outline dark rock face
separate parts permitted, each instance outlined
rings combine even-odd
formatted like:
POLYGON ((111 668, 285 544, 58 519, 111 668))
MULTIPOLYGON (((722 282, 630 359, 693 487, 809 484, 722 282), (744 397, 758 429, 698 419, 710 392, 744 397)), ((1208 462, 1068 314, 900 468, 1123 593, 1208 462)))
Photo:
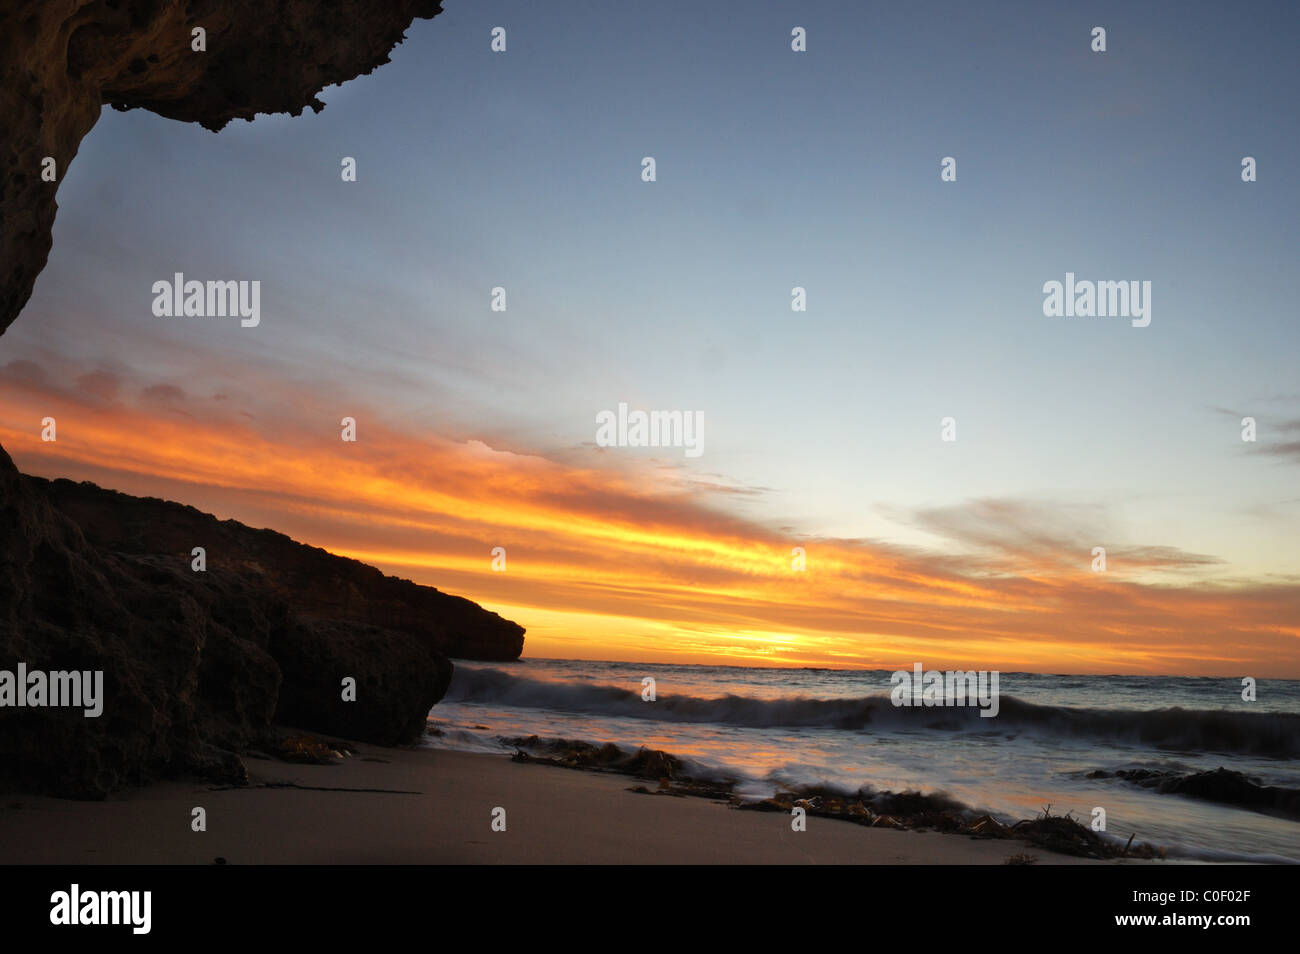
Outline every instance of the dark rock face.
POLYGON ((85 718, 81 709, 0 708, 0 783, 76 797, 98 797, 113 789, 139 783, 166 770, 207 774, 224 760, 216 749, 231 750, 245 746, 267 727, 275 709, 280 672, 267 650, 274 621, 233 582, 213 579, 200 586, 182 576, 180 570, 145 559, 129 560, 94 550, 71 521, 55 512, 44 497, 18 474, 7 455, 0 449, 0 668, 13 672, 21 661, 31 670, 103 670, 105 705, 99 718, 85 718))
POLYGON ((421 732, 426 712, 445 692, 453 668, 443 651, 489 647, 496 658, 516 658, 522 648, 522 628, 463 599, 383 575, 372 567, 176 504, 122 495, 87 484, 23 477, 0 448, 0 670, 104 670, 103 713, 87 719, 80 708, 0 708, 0 786, 90 798, 163 775, 187 773, 238 781, 243 769, 233 753, 263 741, 273 721, 381 744, 395 744, 421 732), (206 572, 190 569, 195 545, 207 550, 206 572), (342 700, 342 679, 356 679, 356 702, 342 700))
POLYGON ((321 622, 328 621, 405 633, 451 657, 505 662, 519 658, 523 648, 523 628, 464 599, 410 581, 386 576, 372 566, 303 544, 272 530, 256 530, 233 520, 221 521, 192 507, 153 498, 141 498, 99 488, 93 484, 28 477, 56 509, 73 520, 94 547, 132 556, 162 555, 188 573, 193 546, 205 547, 208 576, 237 575, 290 609, 296 619, 321 622))
POLYGON ((341 621, 295 618, 287 629, 276 638, 273 652, 285 676, 276 711, 277 721, 345 737, 393 744, 419 736, 423 732, 427 711, 445 694, 453 672, 452 664, 417 636, 408 633, 341 621), (357 702, 340 705, 342 672, 356 679, 357 702))
POLYGON ((0 276, 0 335, 11 324, 27 301, 50 250, 57 184, 106 103, 118 109, 145 108, 171 119, 196 122, 215 131, 234 118, 251 119, 257 112, 300 114, 304 107, 323 108, 316 92, 382 66, 414 18, 430 18, 442 11, 437 0, 138 0, 30 0, 0 6, 0 276), (57 181, 42 180, 42 162, 46 156, 56 160, 57 181), (206 52, 192 50, 192 29, 206 30, 206 52))
MULTIPOLYGON (((87 719, 81 709, 0 707, 0 786, 90 798, 164 774, 191 772, 238 782, 244 770, 234 753, 263 740, 273 720, 387 745, 415 735, 451 678, 448 653, 486 659, 515 659, 521 653, 523 629, 471 603, 262 531, 157 500, 142 500, 84 485, 22 477, 0 448, 0 670, 103 671, 103 714, 87 719), (207 572, 191 571, 191 549, 199 545, 208 552, 207 572), (342 700, 343 678, 356 679, 356 702, 342 700)), ((0 335, 24 307, 50 251, 57 185, 106 103, 118 109, 141 108, 217 131, 233 118, 324 108, 315 93, 383 65, 413 19, 441 13, 439 0, 33 0, 0 8, 0 335), (204 52, 192 48, 195 27, 206 30, 204 52), (42 178, 47 157, 54 160, 55 181, 42 178)))

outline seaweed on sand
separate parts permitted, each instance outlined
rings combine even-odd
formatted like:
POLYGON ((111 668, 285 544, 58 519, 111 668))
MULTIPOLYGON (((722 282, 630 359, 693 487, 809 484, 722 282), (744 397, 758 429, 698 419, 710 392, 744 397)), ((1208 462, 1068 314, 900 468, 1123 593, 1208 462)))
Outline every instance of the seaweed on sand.
POLYGON ((1122 857, 1145 858, 1164 857, 1164 851, 1146 843, 1140 843, 1134 848, 1132 835, 1127 845, 1121 849, 1072 817, 1071 814, 1052 816, 1048 805, 1038 817, 1017 822, 1010 827, 1014 836, 1028 841, 1037 847, 1063 854, 1100 859, 1112 859, 1122 857))
POLYGON ((276 740, 276 757, 287 762, 318 765, 335 764, 347 755, 352 755, 351 750, 340 743, 334 743, 306 735, 289 735, 276 740))
POLYGON ((797 792, 778 792, 766 799, 743 799, 734 793, 734 780, 709 781, 684 775, 684 760, 663 751, 643 748, 631 753, 609 742, 603 745, 562 739, 542 740, 535 736, 502 739, 516 749, 512 761, 621 774, 658 781, 657 791, 640 784, 629 790, 639 794, 679 797, 692 796, 728 801, 734 809, 788 814, 797 807, 808 815, 840 820, 864 826, 961 834, 974 838, 1017 839, 1042 849, 1069 855, 1100 859, 1164 857, 1164 850, 1142 843, 1121 848, 1068 815, 1051 816, 1049 804, 1039 817, 1005 825, 987 814, 977 814, 962 804, 940 793, 878 791, 865 787, 851 794, 821 786, 808 787, 797 792))

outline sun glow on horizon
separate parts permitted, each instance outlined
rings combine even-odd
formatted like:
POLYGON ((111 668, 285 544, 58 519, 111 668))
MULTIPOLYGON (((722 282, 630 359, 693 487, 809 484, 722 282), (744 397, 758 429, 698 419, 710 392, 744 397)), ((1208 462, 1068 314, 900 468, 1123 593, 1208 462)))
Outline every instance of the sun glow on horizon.
POLYGON ((245 419, 171 414, 119 402, 103 407, 54 390, 40 396, 40 406, 61 417, 58 442, 44 444, 30 425, 34 397, 0 381, 0 440, 25 469, 173 499, 290 536, 472 600, 527 627, 525 655, 628 661, 893 669, 921 660, 938 667, 1092 673, 1116 672, 1221 675, 1240 671, 1300 675, 1300 589, 1293 583, 1235 582, 1193 577, 1178 585, 1151 582, 1172 558, 1162 551, 1116 552, 1116 572, 1095 574, 1047 549, 1008 549, 987 554, 927 551, 868 540, 802 538, 732 515, 722 502, 626 468, 614 471, 436 438, 415 439, 369 425, 366 443, 339 448, 338 436, 279 427, 271 438, 245 419), (506 548, 507 571, 493 572, 491 550, 506 548), (796 569, 791 554, 795 546, 806 548, 806 569, 796 569))

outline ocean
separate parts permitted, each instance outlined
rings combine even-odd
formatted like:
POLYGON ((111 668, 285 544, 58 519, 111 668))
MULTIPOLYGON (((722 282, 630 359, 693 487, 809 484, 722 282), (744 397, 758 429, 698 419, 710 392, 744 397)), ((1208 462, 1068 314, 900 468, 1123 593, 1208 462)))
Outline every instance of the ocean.
POLYGON ((1091 825, 1096 807, 1105 809, 1105 836, 1123 844, 1130 837, 1165 848, 1170 860, 1300 862, 1300 822, 1273 809, 1257 810, 1158 791, 1115 776, 1118 771, 1145 770, 1182 776, 1223 767, 1280 789, 1300 790, 1300 680, 1259 680, 1256 701, 1243 702, 1241 679, 1131 676, 1082 676, 1000 672, 997 716, 981 718, 978 707, 900 707, 891 703, 891 671, 796 669, 525 659, 512 663, 458 662, 448 693, 430 712, 427 746, 506 754, 520 747, 502 740, 530 736, 664 750, 685 760, 691 777, 733 781, 736 793, 753 798, 815 786, 940 793, 1007 823, 1036 816, 1046 808, 1091 825), (655 701, 642 700, 646 677, 654 680, 655 701))

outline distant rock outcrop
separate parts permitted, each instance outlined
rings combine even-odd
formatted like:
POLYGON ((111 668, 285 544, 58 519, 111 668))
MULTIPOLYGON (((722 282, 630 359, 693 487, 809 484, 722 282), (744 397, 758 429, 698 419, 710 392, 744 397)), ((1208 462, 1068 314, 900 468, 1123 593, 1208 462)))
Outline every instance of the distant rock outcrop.
POLYGON ((1118 770, 1112 773, 1104 770, 1091 771, 1086 777, 1090 779, 1119 778, 1136 785, 1165 794, 1175 794, 1197 799, 1239 806, 1261 812, 1280 815, 1294 819, 1300 819, 1300 789, 1276 786, 1265 786, 1260 780, 1221 766, 1216 770, 1186 773, 1176 771, 1149 769, 1118 770))
POLYGON ((55 192, 79 146, 107 103, 118 109, 144 108, 168 118, 197 123, 216 131, 235 118, 251 119, 257 112, 299 115, 305 107, 322 108, 317 92, 383 65, 413 19, 433 17, 441 11, 440 0, 278 0, 29 0, 0 6, 0 246, 0 335, 22 310, 48 257, 56 209, 55 192), (54 160, 57 177, 53 182, 42 179, 45 158, 54 160), (205 30, 205 51, 193 50, 193 31, 205 30))
POLYGON ((463 599, 382 574, 378 570, 287 538, 156 499, 130 497, 85 483, 24 477, 0 448, 0 670, 103 670, 103 715, 87 719, 79 709, 0 707, 0 786, 91 798, 163 775, 186 773, 238 780, 243 770, 235 753, 262 742, 273 721, 385 745, 404 741, 421 732, 428 709, 444 694, 453 670, 446 654, 495 659, 518 658, 524 629, 463 599), (190 569, 194 546, 206 549, 206 571, 190 569), (342 679, 356 679, 356 702, 342 700, 342 679))

